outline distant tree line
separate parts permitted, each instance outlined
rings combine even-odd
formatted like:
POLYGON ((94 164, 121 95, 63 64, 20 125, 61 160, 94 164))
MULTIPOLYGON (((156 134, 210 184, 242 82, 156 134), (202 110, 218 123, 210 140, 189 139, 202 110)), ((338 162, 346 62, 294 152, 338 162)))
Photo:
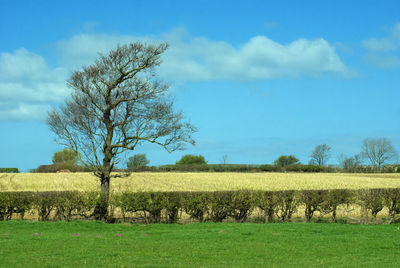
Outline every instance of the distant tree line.
MULTIPOLYGON (((281 155, 271 164, 258 165, 242 164, 227 164, 227 155, 223 155, 221 164, 208 164, 204 156, 198 155, 187 154, 181 157, 175 164, 157 166, 149 166, 150 162, 147 158, 145 154, 135 154, 129 157, 126 163, 126 167, 116 168, 116 171, 134 172, 147 171, 159 172, 178 171, 197 172, 195 171, 208 172, 361 172, 400 172, 400 166, 397 164, 398 156, 390 140, 386 138, 379 138, 377 139, 365 139, 362 144, 360 152, 352 156, 347 156, 340 154, 338 158, 339 165, 335 166, 327 164, 331 156, 331 147, 326 144, 317 145, 311 153, 308 164, 302 164, 298 158, 294 155, 281 155)), ((53 164, 40 166, 31 172, 87 172, 91 170, 79 163, 80 155, 76 151, 69 149, 65 149, 55 153, 52 159, 53 164)))

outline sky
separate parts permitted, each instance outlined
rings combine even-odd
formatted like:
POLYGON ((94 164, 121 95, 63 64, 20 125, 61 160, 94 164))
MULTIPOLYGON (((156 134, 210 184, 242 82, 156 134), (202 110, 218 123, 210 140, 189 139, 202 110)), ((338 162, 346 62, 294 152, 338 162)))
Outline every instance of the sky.
POLYGON ((53 153, 64 148, 55 142, 55 136, 46 124, 47 111, 63 103, 72 92, 65 84, 71 72, 94 62, 99 53, 106 53, 118 45, 139 41, 147 43, 169 42, 170 47, 162 57, 163 62, 156 71, 160 79, 171 84, 169 91, 174 97, 176 110, 181 111, 199 129, 193 136, 196 141, 195 147, 188 145, 186 150, 169 153, 154 145, 143 145, 130 154, 145 153, 151 165, 174 164, 183 154, 202 154, 209 163, 222 163, 225 155, 228 163, 249 164, 270 164, 281 155, 293 154, 306 164, 312 151, 318 144, 328 144, 332 149, 328 164, 337 164, 339 154, 351 156, 360 152, 362 141, 367 138, 389 138, 400 153, 400 1, 339 0, 335 1, 214 1, 88 1, 0 1, 0 167, 17 167, 24 172, 43 164, 51 164, 53 153))

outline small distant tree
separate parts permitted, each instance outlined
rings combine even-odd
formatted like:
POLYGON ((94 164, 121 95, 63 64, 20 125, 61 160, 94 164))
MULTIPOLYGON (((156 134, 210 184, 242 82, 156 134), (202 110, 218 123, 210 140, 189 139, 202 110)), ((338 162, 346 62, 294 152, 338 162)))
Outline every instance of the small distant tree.
POLYGON ((227 155, 223 155, 221 161, 223 165, 226 165, 227 164, 228 156, 227 155))
POLYGON ((347 157, 342 154, 339 157, 339 164, 341 168, 345 171, 350 172, 354 172, 358 169, 357 168, 361 166, 362 162, 362 158, 360 154, 357 154, 351 157, 347 157))
POLYGON ((381 138, 373 139, 369 138, 364 140, 361 149, 361 155, 366 159, 370 161, 371 165, 376 167, 380 169, 382 165, 387 163, 392 162, 397 160, 397 153, 393 146, 391 141, 386 138, 381 138))
POLYGON ((71 165, 73 166, 78 165, 79 157, 79 153, 76 151, 75 150, 66 148, 66 149, 54 153, 52 160, 53 164, 66 164, 71 165))
POLYGON ((290 165, 299 164, 299 159, 294 156, 295 155, 291 155, 285 156, 287 155, 283 155, 274 161, 274 165, 281 167, 285 167, 290 165))
POLYGON ((182 158, 178 161, 175 163, 178 165, 198 165, 207 164, 207 162, 204 157, 205 156, 199 155, 194 155, 189 154, 182 156, 182 158))
POLYGON ((311 158, 309 163, 314 165, 323 166, 324 166, 330 157, 331 155, 330 153, 331 147, 325 144, 321 144, 317 146, 316 146, 312 153, 311 152, 310 158, 311 158))
POLYGON ((136 154, 128 158, 127 167, 128 169, 132 169, 136 168, 143 167, 147 166, 150 162, 146 157, 146 155, 144 154, 136 154))

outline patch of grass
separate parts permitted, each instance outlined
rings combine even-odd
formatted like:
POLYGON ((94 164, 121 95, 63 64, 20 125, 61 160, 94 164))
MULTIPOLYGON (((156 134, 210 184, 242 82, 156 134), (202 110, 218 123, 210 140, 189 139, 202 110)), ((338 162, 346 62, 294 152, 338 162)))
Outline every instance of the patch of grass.
POLYGON ((107 224, 100 222, 42 222, 10 221, 0 223, 0 267, 175 267, 341 267, 400 267, 400 225, 358 225, 299 223, 254 224, 210 223, 179 225, 141 225, 107 224))

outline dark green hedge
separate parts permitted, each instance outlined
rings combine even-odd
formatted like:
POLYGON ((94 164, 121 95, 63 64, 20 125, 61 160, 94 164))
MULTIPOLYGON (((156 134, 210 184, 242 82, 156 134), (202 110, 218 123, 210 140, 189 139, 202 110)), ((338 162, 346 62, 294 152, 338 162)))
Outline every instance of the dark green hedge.
POLYGON ((26 212, 35 211, 39 220, 43 221, 51 219, 56 220, 71 220, 74 216, 79 216, 79 218, 88 218, 92 217, 92 212, 100 195, 96 192, 61 191, 53 191, 49 192, 0 192, 0 220, 10 220, 14 214, 19 214, 20 218, 23 219, 26 212))
POLYGON ((59 171, 63 171, 67 170, 71 172, 89 172, 89 169, 85 168, 86 167, 76 165, 69 163, 56 163, 58 164, 45 165, 41 165, 37 168, 32 170, 30 170, 30 172, 35 173, 55 173, 59 171))
POLYGON ((19 173, 19 172, 18 168, 0 168, 0 173, 19 173))
MULTIPOLYGON (((290 221, 296 211, 303 215, 306 221, 317 220, 314 213, 318 212, 318 216, 330 216, 332 221, 337 221, 336 212, 339 205, 360 205, 362 220, 368 221, 371 217, 375 218, 385 207, 388 211, 385 216, 390 221, 394 221, 400 213, 400 189, 377 189, 345 190, 305 190, 297 191, 293 190, 279 191, 251 191, 247 190, 235 191, 200 192, 139 192, 133 193, 127 192, 111 196, 110 204, 111 218, 116 211, 121 214, 123 220, 150 223, 177 223, 181 218, 183 213, 200 222, 208 221, 219 222, 229 219, 239 222, 247 221, 254 211, 262 212, 262 220, 266 222, 284 221, 290 221)), ((33 211, 39 221, 53 220, 95 219, 94 211, 99 199, 99 194, 95 192, 61 191, 63 192, 0 192, 0 220, 9 220, 14 216, 23 219, 28 212, 33 211)))
POLYGON ((337 170, 331 167, 327 167, 311 165, 303 165, 301 164, 291 165, 284 167, 273 165, 266 164, 262 165, 231 164, 204 164, 202 165, 165 165, 157 167, 145 167, 134 171, 172 172, 174 171, 183 172, 336 172, 337 170))

